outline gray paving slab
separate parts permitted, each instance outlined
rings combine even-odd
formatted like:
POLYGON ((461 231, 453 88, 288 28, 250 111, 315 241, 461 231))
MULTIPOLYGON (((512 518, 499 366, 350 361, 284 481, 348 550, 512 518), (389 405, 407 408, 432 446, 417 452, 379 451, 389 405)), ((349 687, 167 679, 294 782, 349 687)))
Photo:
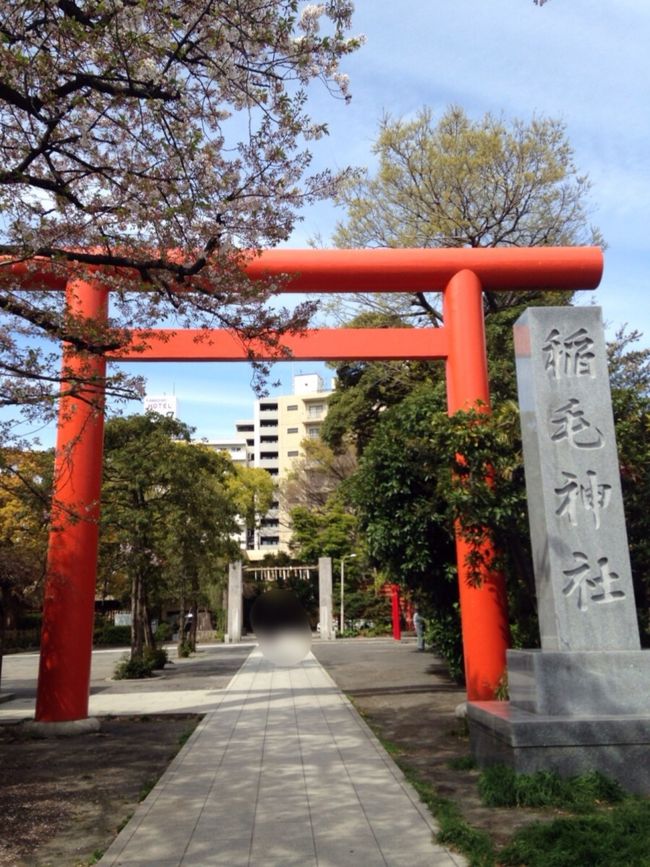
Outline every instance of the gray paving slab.
POLYGON ((434 842, 435 824, 399 770, 350 703, 313 656, 290 668, 276 668, 255 649, 221 696, 220 704, 209 711, 167 771, 99 862, 104 867, 156 864, 160 867, 310 867, 459 867, 467 862, 434 842))

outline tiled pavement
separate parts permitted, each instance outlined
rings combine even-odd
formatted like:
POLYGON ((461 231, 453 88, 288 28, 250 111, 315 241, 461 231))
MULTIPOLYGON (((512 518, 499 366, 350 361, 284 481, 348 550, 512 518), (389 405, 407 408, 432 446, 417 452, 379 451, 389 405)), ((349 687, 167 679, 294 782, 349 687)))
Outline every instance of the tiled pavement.
POLYGON ((312 654, 292 668, 276 668, 255 649, 222 695, 218 708, 211 710, 98 864, 102 865, 155 865, 161 867, 343 867, 450 867, 467 863, 433 841, 434 823, 394 763, 312 654))

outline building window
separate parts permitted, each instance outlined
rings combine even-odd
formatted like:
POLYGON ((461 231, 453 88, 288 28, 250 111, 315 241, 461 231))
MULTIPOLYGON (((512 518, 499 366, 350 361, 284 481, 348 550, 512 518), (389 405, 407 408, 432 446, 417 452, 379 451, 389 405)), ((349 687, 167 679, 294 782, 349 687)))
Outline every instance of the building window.
POLYGON ((296 411, 298 410, 298 406, 297 404, 295 405, 288 405, 287 407, 287 411, 296 411))
POLYGON ((299 432, 299 428, 297 427, 291 427, 287 429, 287 434, 296 434, 299 432))
POLYGON ((287 452, 287 456, 290 458, 298 457, 299 455, 299 451, 297 450, 291 450, 287 452))
POLYGON ((323 404, 314 404, 308 406, 308 418, 319 418, 323 415, 324 406, 323 404))
POLYGON ((320 428, 315 426, 307 427, 307 434, 308 438, 312 439, 319 438, 320 434, 320 428))

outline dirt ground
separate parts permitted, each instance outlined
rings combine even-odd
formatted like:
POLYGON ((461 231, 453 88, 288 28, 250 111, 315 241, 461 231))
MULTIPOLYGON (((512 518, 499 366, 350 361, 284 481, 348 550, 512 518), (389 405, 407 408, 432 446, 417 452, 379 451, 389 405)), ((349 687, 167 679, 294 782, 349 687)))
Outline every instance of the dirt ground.
POLYGON ((105 850, 126 818, 131 814, 140 798, 157 778, 179 749, 181 739, 192 731, 200 717, 166 715, 155 717, 103 718, 100 732, 74 737, 36 740, 25 735, 18 726, 0 726, 0 815, 3 821, 0 836, 0 864, 7 867, 60 867, 92 863, 93 854, 105 850))
MULTIPOLYGON (((191 731, 199 717, 181 714, 122 718, 103 718, 100 732, 75 737, 38 740, 27 738, 16 725, 0 725, 0 866, 5 867, 77 867, 94 863, 178 750, 181 740, 191 731)), ((449 681, 441 664, 429 653, 417 653, 414 642, 373 639, 355 639, 314 643, 315 655, 376 731, 399 748, 407 762, 435 786, 440 794, 457 802, 470 823, 487 830, 501 843, 521 824, 536 818, 532 811, 487 809, 481 806, 476 789, 477 772, 449 768, 449 761, 469 754, 469 744, 462 725, 454 716, 455 707, 464 700, 464 692, 449 681)), ((228 678, 221 655, 204 651, 185 663, 178 689, 192 677, 192 686, 199 689, 204 681, 213 687, 216 672, 224 686, 228 678)), ((246 655, 230 657, 231 676, 246 655)), ((174 689, 175 676, 165 679, 166 688, 174 689)))

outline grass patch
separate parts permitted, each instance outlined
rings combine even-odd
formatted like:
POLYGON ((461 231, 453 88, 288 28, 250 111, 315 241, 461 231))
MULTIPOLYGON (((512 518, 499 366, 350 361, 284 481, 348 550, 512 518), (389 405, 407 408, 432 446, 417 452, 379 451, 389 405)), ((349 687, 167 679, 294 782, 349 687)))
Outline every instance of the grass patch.
POLYGON ((594 815, 558 819, 550 823, 536 823, 517 832, 510 844, 499 852, 499 863, 505 867, 586 867, 650 867, 650 801, 630 798, 611 809, 594 815))
POLYGON ((447 763, 448 767, 454 770, 474 770, 477 766, 473 756, 468 755, 451 759, 447 763))
POLYGON ((393 742, 388 740, 380 739, 383 747, 386 751, 390 755, 395 758, 403 754, 403 749, 397 744, 393 742))
POLYGON ((116 830, 116 834, 119 834, 126 826, 133 816, 133 812, 130 812, 119 824, 116 830))
POLYGON ((620 785, 595 771, 577 777, 561 778, 553 772, 541 771, 531 774, 516 774, 513 769, 499 764, 485 769, 481 774, 478 783, 479 794, 486 806, 497 807, 522 807, 539 808, 550 807, 570 810, 574 812, 588 812, 604 804, 615 804, 624 800, 625 794, 620 785))
MULTIPOLYGON (((497 849, 489 833, 473 827, 465 820, 456 802, 438 795, 434 785, 428 783, 408 761, 408 750, 382 737, 380 728, 362 714, 384 747, 392 756, 439 825, 438 842, 463 854, 471 867, 608 867, 650 867, 650 800, 627 795, 618 783, 595 771, 565 780, 550 771, 521 776, 503 765, 482 770, 478 783, 481 796, 487 807, 552 809, 565 811, 571 815, 532 824, 517 831, 505 847, 497 849)), ((476 765, 470 755, 448 761, 448 767, 460 771, 473 769, 476 765)), ((499 823, 499 813, 494 813, 494 823, 499 823)))
POLYGON ((198 718, 194 723, 194 724, 179 736, 178 743, 179 749, 183 747, 187 742, 191 736, 195 729, 198 722, 198 718))
POLYGON ((439 843, 452 847, 466 856, 471 867, 492 867, 495 863, 495 851, 492 841, 487 833, 474 828, 465 821, 459 809, 454 802, 437 794, 434 787, 420 778, 409 766, 400 763, 406 778, 416 791, 423 802, 435 817, 439 825, 439 831, 436 836, 439 843))
POLYGON ((160 779, 160 775, 145 782, 141 788, 138 797, 138 801, 141 802, 145 799, 155 786, 159 779, 160 779))

